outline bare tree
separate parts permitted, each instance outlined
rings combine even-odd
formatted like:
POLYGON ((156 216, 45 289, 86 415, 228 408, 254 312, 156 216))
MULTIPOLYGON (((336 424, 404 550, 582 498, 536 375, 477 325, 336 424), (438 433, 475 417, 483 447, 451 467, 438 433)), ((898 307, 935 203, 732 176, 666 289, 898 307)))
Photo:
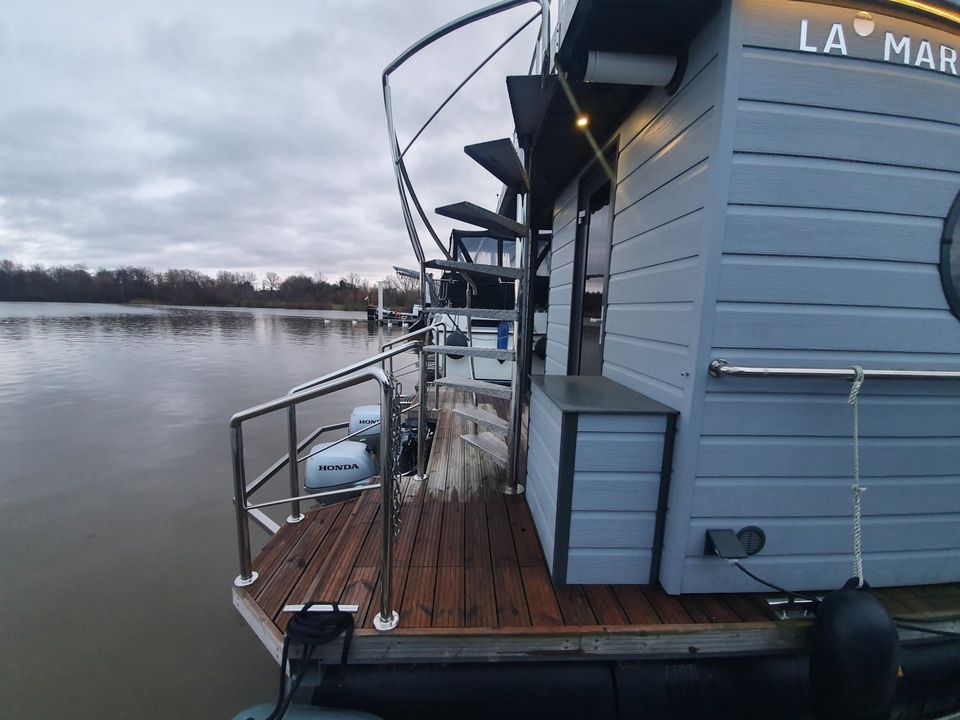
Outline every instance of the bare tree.
POLYGON ((264 288, 269 291, 276 291, 280 287, 281 281, 280 275, 272 271, 270 271, 265 274, 263 284, 264 282, 264 288))

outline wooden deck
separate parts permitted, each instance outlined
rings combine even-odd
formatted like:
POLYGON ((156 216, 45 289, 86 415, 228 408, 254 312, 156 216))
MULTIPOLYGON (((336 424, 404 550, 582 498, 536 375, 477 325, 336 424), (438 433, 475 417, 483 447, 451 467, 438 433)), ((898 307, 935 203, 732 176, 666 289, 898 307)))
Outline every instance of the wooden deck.
MULTIPOLYGON (((283 606, 311 601, 335 601, 359 606, 350 662, 358 663, 638 657, 689 657, 692 653, 711 654, 791 652, 804 649, 807 623, 776 621, 769 612, 762 595, 668 596, 657 586, 617 585, 555 587, 551 582, 535 528, 523 497, 506 497, 497 492, 501 471, 459 440, 469 424, 449 412, 455 397, 444 394, 426 481, 403 480, 402 528, 395 544, 393 573, 395 606, 401 617, 399 628, 384 634, 371 629, 379 600, 380 552, 379 493, 373 490, 356 499, 310 511, 302 523, 283 526, 258 555, 253 566, 260 578, 252 585, 234 590, 234 603, 268 649, 279 659, 283 631, 289 618, 283 606)), ((885 589, 878 594, 891 613, 932 619, 960 612, 960 586, 885 589)), ((330 646, 321 658, 339 662, 339 648, 330 646)))

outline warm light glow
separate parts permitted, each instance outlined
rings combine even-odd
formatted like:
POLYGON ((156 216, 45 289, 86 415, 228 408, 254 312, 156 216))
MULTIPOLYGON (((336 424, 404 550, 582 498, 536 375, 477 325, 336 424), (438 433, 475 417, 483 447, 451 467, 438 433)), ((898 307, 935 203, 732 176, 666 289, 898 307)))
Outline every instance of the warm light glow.
POLYGON ((887 0, 890 2, 920 10, 928 13, 954 22, 960 24, 960 12, 953 11, 932 5, 926 2, 919 0, 887 0))
POLYGON ((575 124, 577 128, 584 129, 589 126, 589 117, 586 115, 581 115, 577 117, 575 124))

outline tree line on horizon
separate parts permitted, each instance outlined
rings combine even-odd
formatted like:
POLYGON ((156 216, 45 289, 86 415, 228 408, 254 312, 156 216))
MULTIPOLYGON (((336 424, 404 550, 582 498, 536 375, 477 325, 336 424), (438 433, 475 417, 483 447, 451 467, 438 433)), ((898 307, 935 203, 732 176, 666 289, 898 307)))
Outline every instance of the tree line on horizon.
MULTIPOLYGON (((82 265, 46 267, 38 264, 26 267, 9 260, 0 260, 0 301, 127 303, 152 303, 156 304, 361 310, 377 302, 377 284, 352 273, 331 282, 318 272, 313 275, 295 274, 283 278, 275 272, 266 272, 261 280, 254 273, 221 271, 213 277, 192 269, 173 269, 157 272, 145 267, 126 266, 111 270, 100 268, 92 272, 82 265)), ((419 300, 418 281, 407 277, 389 276, 384 279, 384 303, 387 307, 407 309, 419 300)))

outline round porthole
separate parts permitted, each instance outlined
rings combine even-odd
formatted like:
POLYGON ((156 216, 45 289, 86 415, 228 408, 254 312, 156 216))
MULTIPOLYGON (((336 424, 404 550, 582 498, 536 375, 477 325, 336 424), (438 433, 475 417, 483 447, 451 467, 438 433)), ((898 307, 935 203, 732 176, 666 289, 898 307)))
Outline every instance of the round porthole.
POLYGON ((946 220, 941 247, 940 271, 945 294, 951 309, 956 316, 960 319, 960 196, 959 194, 946 220))
POLYGON ((766 538, 764 532, 761 528, 754 526, 748 526, 743 528, 737 533, 737 537, 748 556, 756 555, 764 548, 766 538))

